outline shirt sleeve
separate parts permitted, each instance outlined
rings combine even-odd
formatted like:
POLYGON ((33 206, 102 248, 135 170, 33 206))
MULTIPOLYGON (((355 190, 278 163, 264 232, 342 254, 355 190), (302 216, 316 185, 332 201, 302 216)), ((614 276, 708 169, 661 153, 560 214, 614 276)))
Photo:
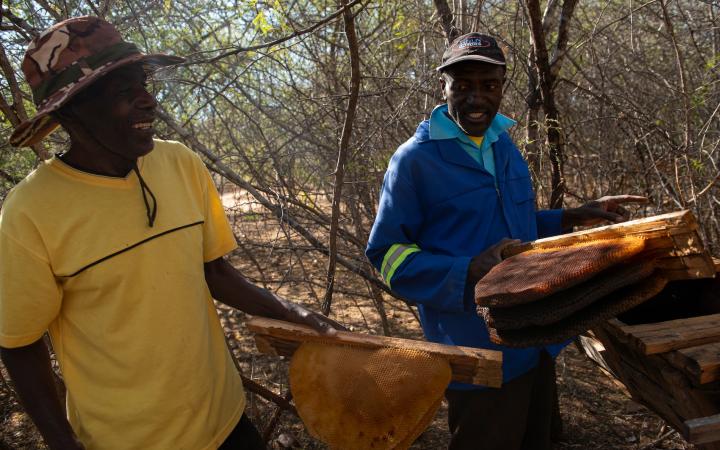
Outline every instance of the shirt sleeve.
POLYGON ((34 251, 2 230, 2 220, 0 217, 0 347, 13 348, 29 345, 41 338, 50 325, 58 315, 62 304, 62 291, 54 276, 49 262, 46 256, 34 251))
POLYGON ((426 305, 442 311, 455 312, 464 312, 464 297, 467 274, 470 258, 436 254, 425 250, 416 241, 423 222, 421 206, 416 192, 409 183, 392 170, 387 171, 383 186, 377 216, 370 234, 366 254, 392 291, 409 301, 426 305))
POLYGON ((230 224, 227 218, 222 202, 210 173, 200 160, 201 179, 203 184, 203 190, 205 198, 205 214, 203 226, 203 254, 204 262, 209 262, 225 255, 238 247, 230 224))
POLYGON ((568 232, 562 228, 561 224, 563 209, 554 209, 552 210, 544 210, 536 212, 538 237, 541 238, 555 236, 568 232))

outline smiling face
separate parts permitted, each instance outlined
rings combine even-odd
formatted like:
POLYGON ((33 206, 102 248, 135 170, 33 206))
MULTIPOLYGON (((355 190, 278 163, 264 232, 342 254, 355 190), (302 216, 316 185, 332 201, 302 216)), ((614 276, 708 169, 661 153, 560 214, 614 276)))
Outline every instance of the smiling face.
MULTIPOLYGON (((155 131, 153 125, 156 115, 157 101, 147 90, 147 76, 141 64, 138 63, 119 68, 111 72, 90 86, 68 105, 74 117, 72 128, 83 128, 74 135, 90 137, 102 144, 104 152, 112 153, 107 157, 124 159, 132 161, 149 153, 154 147, 153 136, 155 131)), ((87 144, 97 146, 97 142, 88 142, 87 144)))
POLYGON ((466 134, 473 136, 482 136, 488 128, 499 109, 502 99, 502 91, 505 74, 505 66, 475 61, 466 61, 452 65, 442 71, 441 85, 444 97, 448 105, 448 113, 466 134))

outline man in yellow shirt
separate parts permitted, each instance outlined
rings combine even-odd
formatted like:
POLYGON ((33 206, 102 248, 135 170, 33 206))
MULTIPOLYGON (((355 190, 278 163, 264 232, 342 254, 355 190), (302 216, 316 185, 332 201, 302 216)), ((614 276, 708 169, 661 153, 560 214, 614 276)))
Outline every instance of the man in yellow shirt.
POLYGON ((17 147, 38 142, 60 124, 70 135, 70 149, 44 163, 10 192, 0 213, 0 353, 24 405, 51 449, 167 449, 264 448, 258 432, 244 415, 245 399, 241 381, 227 348, 212 298, 249 313, 307 324, 332 334, 329 321, 249 283, 223 257, 237 246, 211 178, 200 159, 180 143, 153 140, 156 100, 146 90, 146 74, 156 67, 180 63, 182 58, 143 54, 132 44, 124 41, 112 25, 96 17, 80 17, 57 24, 30 42, 22 66, 38 109, 35 117, 17 127, 10 140, 17 147), (56 397, 47 349, 41 338, 48 330, 67 386, 66 413, 56 397))

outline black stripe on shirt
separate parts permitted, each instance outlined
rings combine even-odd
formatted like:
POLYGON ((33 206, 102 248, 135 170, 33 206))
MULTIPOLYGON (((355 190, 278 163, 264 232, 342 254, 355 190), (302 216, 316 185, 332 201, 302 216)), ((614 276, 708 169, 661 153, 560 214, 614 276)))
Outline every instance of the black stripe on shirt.
POLYGON ((173 232, 205 223, 203 221, 199 221, 194 223, 183 225, 157 234, 149 237, 130 246, 106 256, 87 265, 69 275, 58 275, 58 277, 67 278, 73 277, 88 269, 109 259, 130 250, 147 242, 173 232))

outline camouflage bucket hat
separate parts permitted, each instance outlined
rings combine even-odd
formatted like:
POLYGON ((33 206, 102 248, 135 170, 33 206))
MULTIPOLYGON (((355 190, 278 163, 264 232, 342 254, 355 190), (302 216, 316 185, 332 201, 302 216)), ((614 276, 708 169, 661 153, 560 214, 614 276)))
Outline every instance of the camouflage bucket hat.
POLYGON ((22 64, 22 70, 33 94, 33 99, 37 109, 36 115, 18 126, 10 137, 10 144, 17 147, 34 145, 51 133, 60 124, 49 114, 66 104, 72 97, 109 72, 120 67, 137 62, 142 62, 151 67, 172 65, 182 62, 184 58, 161 54, 143 54, 134 44, 124 41, 113 25, 97 17, 85 16, 66 20, 56 24, 32 40, 28 46, 22 64))

